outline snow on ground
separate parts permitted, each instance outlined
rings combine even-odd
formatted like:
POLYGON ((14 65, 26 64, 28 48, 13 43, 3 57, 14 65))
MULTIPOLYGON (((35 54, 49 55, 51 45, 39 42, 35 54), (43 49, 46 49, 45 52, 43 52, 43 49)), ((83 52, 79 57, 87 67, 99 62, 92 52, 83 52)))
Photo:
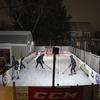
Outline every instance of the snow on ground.
MULTIPOLYGON (((53 60, 53 56, 51 55, 47 56, 46 54, 44 57, 44 61, 46 65, 44 65, 44 68, 46 69, 42 69, 40 65, 36 68, 35 69, 36 62, 34 58, 28 65, 27 68, 23 69, 20 73, 20 79, 18 80, 13 80, 16 82, 16 86, 52 86, 52 76, 53 60), (51 70, 49 68, 50 66, 51 70), (47 65, 49 66, 46 66, 47 65)), ((77 67, 76 69, 77 73, 73 75, 69 75, 70 73, 70 68, 67 68, 69 69, 65 71, 65 69, 69 66, 70 62, 70 53, 66 54, 62 54, 56 55, 56 65, 55 80, 55 85, 56 87, 58 83, 60 87, 61 86, 65 86, 78 85, 87 85, 91 84, 91 82, 88 77, 84 74, 84 72, 77 67), (61 73, 64 72, 64 74, 61 73)))

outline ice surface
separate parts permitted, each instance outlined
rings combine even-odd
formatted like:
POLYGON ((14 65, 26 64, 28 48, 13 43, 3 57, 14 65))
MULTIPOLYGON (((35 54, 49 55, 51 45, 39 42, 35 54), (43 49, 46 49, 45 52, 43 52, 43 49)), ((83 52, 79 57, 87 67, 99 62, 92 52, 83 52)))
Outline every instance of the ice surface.
MULTIPOLYGON (((16 82, 16 86, 52 86, 52 77, 53 61, 53 55, 47 56, 46 54, 44 57, 44 61, 46 65, 44 65, 44 68, 46 69, 42 69, 40 64, 36 69, 35 67, 36 63, 35 59, 31 59, 33 60, 27 65, 25 69, 22 69, 21 73, 20 71, 20 79, 18 80, 13 80, 16 82), (48 68, 49 67, 51 68, 51 70, 48 68), (46 66, 47 64, 48 66, 46 66)), ((56 87, 58 83, 59 86, 64 86, 79 85, 87 85, 91 84, 91 82, 88 77, 84 74, 84 72, 77 67, 76 70, 76 74, 70 75, 69 76, 70 72, 70 68, 67 68, 69 69, 65 71, 65 69, 69 66, 70 62, 70 53, 65 53, 67 54, 62 54, 56 55, 56 64, 55 79, 55 85, 56 87), (64 72, 64 74, 61 73, 64 72)))

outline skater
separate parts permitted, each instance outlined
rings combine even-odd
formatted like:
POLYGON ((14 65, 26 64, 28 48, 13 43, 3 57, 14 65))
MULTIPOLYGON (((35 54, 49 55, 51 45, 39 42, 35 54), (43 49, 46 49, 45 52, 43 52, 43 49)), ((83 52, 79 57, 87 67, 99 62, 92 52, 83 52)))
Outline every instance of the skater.
POLYGON ((44 54, 41 54, 36 60, 37 63, 35 68, 38 68, 36 67, 40 64, 43 69, 45 68, 43 67, 44 61, 43 60, 44 54))
POLYGON ((19 69, 20 71, 19 66, 19 62, 14 58, 16 57, 12 56, 12 80, 15 78, 19 79, 19 69))
POLYGON ((24 57, 23 57, 19 59, 19 65, 20 63, 19 67, 20 65, 20 70, 23 70, 21 69, 26 68, 24 64, 23 63, 24 57))
POLYGON ((76 67, 76 62, 74 58, 73 59, 73 55, 70 56, 71 62, 71 63, 69 67, 71 66, 71 74, 73 74, 73 70, 75 75, 76 73, 75 69, 76 67))

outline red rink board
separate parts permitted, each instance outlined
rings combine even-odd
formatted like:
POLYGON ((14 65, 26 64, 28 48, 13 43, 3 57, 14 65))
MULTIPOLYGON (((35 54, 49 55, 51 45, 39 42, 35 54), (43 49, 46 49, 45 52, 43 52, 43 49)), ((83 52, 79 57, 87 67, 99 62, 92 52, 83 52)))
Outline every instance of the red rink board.
POLYGON ((29 99, 27 100, 82 100, 83 92, 83 87, 78 86, 76 87, 70 87, 60 88, 46 87, 29 87, 28 90, 28 97, 29 99))

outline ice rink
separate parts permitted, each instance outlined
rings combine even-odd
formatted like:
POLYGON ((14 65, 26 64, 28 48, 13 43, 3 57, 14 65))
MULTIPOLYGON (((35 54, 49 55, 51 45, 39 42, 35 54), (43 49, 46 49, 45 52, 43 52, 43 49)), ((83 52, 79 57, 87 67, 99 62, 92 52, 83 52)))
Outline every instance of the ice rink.
MULTIPOLYGON (((25 69, 23 68, 20 73, 20 79, 18 80, 15 79, 14 81, 16 82, 16 86, 52 86, 52 81, 53 65, 53 55, 46 55, 45 53, 44 59, 44 63, 45 61, 44 68, 46 69, 42 69, 41 65, 40 65, 36 68, 35 69, 36 64, 36 60, 35 59, 37 58, 30 60, 32 61, 28 63, 25 69)), ((55 86, 59 85, 60 86, 65 86, 82 85, 90 85, 91 83, 91 82, 87 76, 85 74, 79 67, 79 63, 78 63, 76 58, 77 65, 76 70, 76 74, 70 75, 70 68, 67 67, 70 65, 70 57, 71 53, 69 51, 68 53, 56 55, 56 63, 55 68, 56 66, 55 77, 55 86), (66 71, 64 70, 67 69, 66 71)))

